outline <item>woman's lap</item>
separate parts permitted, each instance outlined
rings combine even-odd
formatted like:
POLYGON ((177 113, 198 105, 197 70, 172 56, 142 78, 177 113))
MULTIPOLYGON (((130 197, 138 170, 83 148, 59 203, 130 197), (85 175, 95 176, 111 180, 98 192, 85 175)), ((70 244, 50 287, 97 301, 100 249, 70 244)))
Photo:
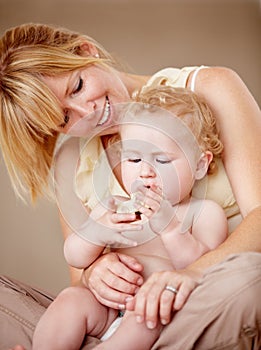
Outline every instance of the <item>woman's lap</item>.
MULTIPOLYGON (((152 350, 164 349, 175 350, 184 350, 195 349, 206 350, 259 349, 261 345, 261 305, 260 301, 261 289, 261 254, 255 253, 245 253, 233 256, 212 268, 206 273, 201 285, 197 287, 182 310, 174 316, 173 322, 164 328, 160 337, 153 346, 152 350)), ((35 326, 48 305, 54 298, 44 292, 34 289, 19 282, 0 276, 0 350, 5 350, 17 344, 23 344, 27 350, 31 350, 31 340, 35 326)), ((83 349, 91 349, 100 341, 89 336, 83 349)))
POLYGON ((8 278, 4 276, 0 276, 0 325, 1 323, 0 332, 0 349, 5 350, 17 344, 22 344, 27 349, 31 349, 31 341, 35 326, 48 305, 53 299, 51 296, 28 286, 15 280, 8 278))
MULTIPOLYGON (((40 318, 54 298, 55 297, 46 292, 39 289, 34 288, 14 279, 4 276, 0 276, 0 350, 7 350, 17 344, 20 344, 24 346, 26 350, 30 350, 32 346, 32 338, 34 330, 40 318)), ((92 337, 88 337, 88 345, 84 346, 84 349, 93 348, 95 344, 99 343, 98 339, 92 337)))
POLYGON ((205 275, 201 284, 193 292, 182 310, 175 315, 171 324, 164 328, 159 339, 154 345, 152 350, 162 349, 177 350, 187 350, 191 349, 204 350, 257 350, 261 348, 261 305, 260 301, 261 289, 261 254, 257 253, 245 253, 237 255, 233 255, 225 261, 209 269, 205 275))

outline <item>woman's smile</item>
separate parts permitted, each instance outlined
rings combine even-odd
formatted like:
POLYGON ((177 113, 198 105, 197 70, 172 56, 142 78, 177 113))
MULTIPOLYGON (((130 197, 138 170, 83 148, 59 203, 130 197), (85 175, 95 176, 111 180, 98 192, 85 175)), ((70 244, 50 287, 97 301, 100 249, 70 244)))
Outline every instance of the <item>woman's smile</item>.
POLYGON ((108 96, 106 96, 105 99, 105 104, 103 110, 103 112, 99 121, 97 125, 104 125, 108 120, 110 116, 111 112, 111 107, 110 102, 108 96))

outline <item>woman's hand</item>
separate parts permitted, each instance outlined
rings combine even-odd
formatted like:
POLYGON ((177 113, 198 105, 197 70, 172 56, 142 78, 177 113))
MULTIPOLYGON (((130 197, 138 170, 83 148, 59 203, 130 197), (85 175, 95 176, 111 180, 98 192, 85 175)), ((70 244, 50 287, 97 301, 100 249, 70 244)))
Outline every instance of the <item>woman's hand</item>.
POLYGON ((119 253, 108 253, 103 255, 92 264, 88 269, 84 270, 83 280, 85 285, 91 290, 100 303, 109 307, 117 309, 125 309, 126 299, 132 296, 134 296, 138 289, 143 284, 143 279, 140 273, 143 269, 143 267, 135 258, 119 253))
POLYGON ((143 284, 134 298, 129 298, 126 307, 127 310, 134 310, 138 323, 146 322, 147 327, 151 329, 156 328, 159 317, 161 324, 165 325, 170 322, 174 311, 180 310, 183 306, 191 293, 198 285, 201 279, 201 275, 197 272, 182 270, 184 271, 165 271, 153 273, 144 284, 143 284), (167 290, 167 286, 172 287, 173 291, 167 290))

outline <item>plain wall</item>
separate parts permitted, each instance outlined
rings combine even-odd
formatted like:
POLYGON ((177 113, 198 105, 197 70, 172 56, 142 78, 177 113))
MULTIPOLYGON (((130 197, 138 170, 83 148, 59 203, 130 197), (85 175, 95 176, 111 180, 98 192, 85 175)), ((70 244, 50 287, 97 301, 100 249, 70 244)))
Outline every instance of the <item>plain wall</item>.
MULTIPOLYGON (((55 24, 79 31, 92 36, 123 61, 127 62, 132 71, 141 74, 152 74, 157 70, 168 66, 179 67, 190 65, 218 65, 231 67, 239 73, 260 105, 261 101, 261 39, 261 21, 259 1, 221 0, 135 0, 40 0, 0 0, 0 31, 1 35, 7 28, 27 22, 37 22, 55 24)), ((34 207, 25 205, 14 196, 3 161, 0 155, 0 223, 0 272, 11 276, 55 293, 69 283, 69 277, 63 255, 63 243, 55 204, 42 200, 34 207)))

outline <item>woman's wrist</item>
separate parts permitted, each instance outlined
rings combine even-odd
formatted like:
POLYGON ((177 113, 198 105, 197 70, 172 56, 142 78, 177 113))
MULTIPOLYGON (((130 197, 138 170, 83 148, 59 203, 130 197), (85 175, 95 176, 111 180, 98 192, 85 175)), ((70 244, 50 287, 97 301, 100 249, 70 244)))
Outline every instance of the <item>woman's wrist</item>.
POLYGON ((87 267, 82 270, 80 281, 81 285, 87 288, 89 288, 89 283, 88 283, 93 267, 98 260, 104 255, 110 252, 110 250, 109 248, 105 248, 100 256, 98 256, 96 260, 95 260, 87 267))

